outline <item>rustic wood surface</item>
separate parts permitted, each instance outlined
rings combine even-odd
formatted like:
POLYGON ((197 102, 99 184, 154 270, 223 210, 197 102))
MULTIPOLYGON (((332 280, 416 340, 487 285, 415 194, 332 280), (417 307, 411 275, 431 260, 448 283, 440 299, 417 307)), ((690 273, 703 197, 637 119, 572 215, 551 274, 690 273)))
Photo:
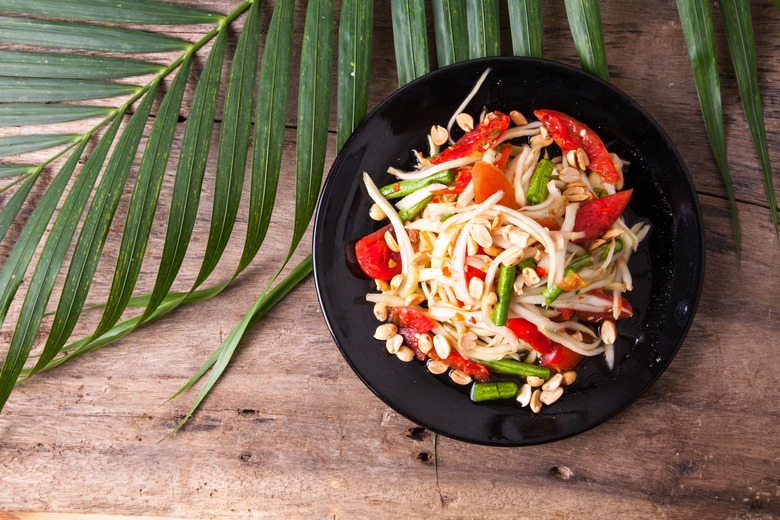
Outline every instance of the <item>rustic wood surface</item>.
MULTIPOLYGON (((16 390, 0 417, 0 511, 1 518, 67 518, 125 515, 172 517, 417 518, 432 515, 448 518, 771 518, 780 517, 780 425, 777 406, 780 372, 775 358, 780 327, 780 261, 755 153, 744 123, 717 7, 714 3, 729 154, 744 231, 742 268, 738 267, 725 193, 707 142, 674 0, 631 2, 604 0, 601 7, 612 81, 649 111, 676 143, 693 176, 700 197, 706 229, 707 266, 702 300, 690 333, 670 368, 642 399, 615 418, 587 433, 548 445, 510 449, 477 446, 439 438, 439 481, 434 475, 431 435, 383 405, 358 379, 339 354, 321 317, 311 277, 248 333, 229 370, 184 430, 160 442, 187 410, 194 392, 166 404, 166 399, 195 372, 246 311, 280 261, 288 244, 294 186, 295 86, 291 88, 284 170, 271 231, 256 262, 219 298, 178 311, 118 343, 31 379, 16 390)), ((770 0, 752 2, 762 91, 771 157, 777 173, 780 163, 780 12, 770 0)), ((397 88, 388 0, 376 2, 370 107, 397 88)), ((562 2, 544 2, 545 56, 577 65, 562 2)), ((185 288, 194 279, 205 244, 214 180, 208 173, 196 233, 177 287, 185 288)), ((110 282, 126 204, 124 200, 88 302, 102 302, 110 282)), ((167 212, 163 202, 137 290, 150 290, 161 250, 167 212)), ((240 256, 246 220, 242 214, 215 282, 229 275, 240 256)), ((205 32, 200 26, 155 29, 194 40, 205 32)), ((79 324, 77 332, 88 333, 100 317, 91 312, 79 324)), ((224 13, 236 2, 209 1, 198 4, 224 13)), ((304 6, 299 4, 294 55, 298 56, 304 6)), ((328 166, 336 155, 334 132, 328 147, 328 166)), ((7 324, 0 332, 4 349, 12 332, 7 324)), ((508 29, 504 31, 503 52, 511 52, 508 29)), ((167 178, 161 200, 166 201, 173 183, 167 178)), ((17 236, 29 207, 10 232, 17 236)), ((265 5, 262 27, 266 28, 271 8, 265 5)), ((28 155, 27 160, 49 156, 45 152, 28 155)), ((308 241, 295 257, 307 255, 308 241)), ((9 321, 19 312, 15 301, 9 321)), ((85 128, 73 123, 58 128, 85 128)))

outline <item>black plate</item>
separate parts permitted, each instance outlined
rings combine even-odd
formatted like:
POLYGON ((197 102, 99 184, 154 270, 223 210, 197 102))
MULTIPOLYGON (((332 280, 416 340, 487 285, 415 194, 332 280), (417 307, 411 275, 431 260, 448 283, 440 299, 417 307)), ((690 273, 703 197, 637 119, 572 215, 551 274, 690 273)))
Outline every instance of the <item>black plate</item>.
POLYGON ((321 194, 314 229, 314 270, 317 292, 326 322, 345 359, 367 386, 383 401, 410 420, 449 437, 480 444, 518 446, 554 441, 582 432, 613 417, 644 393, 667 367, 683 341, 697 307, 703 275, 703 232, 697 198, 688 172, 673 144, 659 126, 637 103, 611 85, 577 69, 544 60, 517 58, 492 58, 461 63, 432 72, 395 92, 371 113, 346 144, 332 166, 321 194), (580 365, 577 381, 559 401, 536 415, 512 401, 477 404, 470 403, 466 388, 454 386, 445 376, 432 376, 420 362, 403 363, 386 354, 383 343, 371 338, 378 323, 364 297, 374 284, 350 271, 349 261, 354 241, 381 226, 367 217, 371 201, 362 185, 361 174, 366 170, 378 186, 391 182, 387 166, 412 169, 411 149, 427 150, 425 136, 433 124, 445 125, 487 66, 493 70, 465 111, 477 116, 483 108, 507 112, 516 109, 530 117, 534 108, 557 109, 586 123, 600 135, 610 151, 631 162, 626 174, 626 186, 635 190, 629 205, 629 220, 641 217, 650 220, 654 230, 630 263, 636 286, 630 297, 636 311, 632 319, 620 321, 615 370, 608 372, 600 355, 580 365))

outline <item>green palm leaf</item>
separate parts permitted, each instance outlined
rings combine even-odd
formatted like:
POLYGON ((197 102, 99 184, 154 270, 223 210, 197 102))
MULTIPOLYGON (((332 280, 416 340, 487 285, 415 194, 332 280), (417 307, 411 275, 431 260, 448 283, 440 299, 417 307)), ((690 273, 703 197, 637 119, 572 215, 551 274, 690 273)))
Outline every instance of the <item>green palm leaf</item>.
POLYGON ((255 2, 251 7, 239 39, 231 68, 226 91, 225 105, 219 143, 216 178, 220 180, 215 184, 211 224, 205 255, 195 286, 199 286, 213 271, 220 259, 232 231, 240 202, 248 149, 252 108, 259 50, 259 32, 260 10, 259 3, 255 2))
POLYGON ((45 103, 65 101, 77 101, 93 99, 101 99, 127 95, 136 94, 141 91, 141 87, 120 83, 88 80, 66 79, 12 78, 0 77, 0 102, 37 103, 45 103))
POLYGON ((735 233, 735 248, 739 256, 741 248, 741 237, 738 213, 732 181, 727 160, 719 78, 717 70, 717 61, 715 53, 712 21, 708 2, 704 0, 678 0, 677 5, 692 67, 694 79, 707 133, 715 159, 722 176, 730 205, 735 233))
POLYGON ((109 107, 72 105, 68 104, 0 104, 0 127, 50 124, 101 117, 107 117, 114 114, 115 109, 109 107))
POLYGON ((498 0, 466 0, 466 12, 469 46, 469 55, 470 59, 500 55, 499 18, 499 11, 498 0))
POLYGON ((565 0, 566 12, 575 46, 583 69, 605 80, 609 78, 600 12, 599 0, 565 0))
POLYGON ((10 177, 22 174, 28 174, 35 170, 35 166, 31 165, 19 164, 0 164, 0 178, 10 177))
POLYGON ((134 189, 130 201, 112 284, 103 316, 93 336, 98 337, 107 331, 118 321, 128 302, 136 283, 146 249, 168 159, 190 69, 192 55, 187 55, 161 104, 152 126, 147 145, 144 151, 134 189))
POLYGON ((58 18, 65 17, 70 19, 101 22, 144 24, 184 24, 213 23, 221 19, 222 15, 205 11, 188 6, 149 0, 67 0, 67 11, 63 13, 63 5, 62 0, 4 0, 1 11, 24 14, 50 16, 58 18))
MULTIPOLYGON (((0 241, 4 238, 6 233, 26 200, 33 186, 39 177, 43 167, 36 167, 28 178, 20 177, 21 186, 11 197, 0 212, 0 241)), ((4 286, 0 286, 0 293, 2 293, 4 286)), ((0 281, 2 281, 2 274, 0 274, 0 281)), ((12 166, 10 171, 15 171, 12 166)), ((0 318, 1 323, 4 318, 0 318)))
POLYGON ((364 118, 367 110, 368 88, 368 78, 370 70, 373 12, 373 3, 357 0, 343 0, 342 4, 339 27, 337 111, 337 147, 340 149, 355 129, 357 124, 364 118))
POLYGON ((0 157, 5 156, 10 156, 19 154, 53 147, 74 142, 81 138, 80 134, 35 134, 29 135, 12 136, 0 138, 0 157))
POLYGON ((288 259, 300 241, 313 214, 323 174, 327 141, 327 129, 330 101, 330 83, 332 64, 333 21, 334 15, 333 0, 312 0, 307 8, 305 28, 301 53, 301 62, 298 105, 298 122, 296 156, 296 204, 292 238, 288 259))
MULTIPOLYGON (((59 213, 50 233, 38 264, 31 285, 41 283, 40 294, 48 295, 43 299, 48 300, 55 280, 49 276, 59 272, 76 230, 77 225, 86 207, 96 181, 120 126, 125 109, 121 109, 119 114, 100 139, 74 183, 59 213), (35 277, 45 277, 44 282, 37 282, 35 277)), ((54 358, 67 339, 67 335, 52 333, 47 340, 43 351, 34 370, 40 370, 50 360, 54 358)), ((89 134, 83 141, 88 142, 89 134)))
POLYGON ((543 57, 543 39, 541 7, 541 0, 507 0, 514 56, 543 57))
POLYGON ((149 114, 157 87, 156 81, 138 107, 122 133, 119 137, 88 211, 75 248, 46 347, 56 353, 64 345, 74 328, 82 309, 115 212, 134 157, 138 147, 146 120, 149 114))
POLYGON ((433 18, 438 66, 442 67, 454 63, 468 59, 468 30, 466 20, 466 5, 465 0, 433 0, 433 18))
POLYGON ((86 55, 0 50, 0 70, 4 76, 14 76, 47 78, 108 79, 161 73, 166 67, 152 63, 139 60, 124 58, 117 58, 95 55, 86 55))
POLYGON ((732 0, 724 0, 720 3, 723 15, 725 31, 735 71, 743 109, 763 173, 765 188, 770 208, 770 212, 777 241, 780 245, 780 234, 778 230, 778 211, 769 156, 762 106, 758 83, 755 44, 749 3, 732 0))
MULTIPOLYGON (((40 272, 37 268, 33 280, 28 289, 5 360, 0 371, 0 410, 4 406, 13 388, 26 360, 32 346, 38 326, 43 316, 48 296, 41 297, 41 290, 46 284, 41 279, 40 272)), ((28 265, 33 253, 47 226, 87 143, 84 141, 71 155, 52 182, 35 209, 16 244, 15 250, 23 251, 17 263, 7 263, 0 278, 7 272, 13 272, 18 275, 7 281, 8 286, 14 287, 6 293, 12 296, 20 284, 22 276, 28 265)), ((3 299, 2 310, 3 318, 8 307, 5 302, 11 302, 9 297, 3 299)), ((57 271, 52 276, 52 285, 57 271)), ((38 263, 39 268, 44 264, 38 263)))
MULTIPOLYGON (((142 31, 80 23, 75 25, 67 22, 46 21, 30 18, 20 18, 0 16, 0 42, 68 49, 124 53, 154 53, 186 50, 189 45, 186 41, 168 36, 142 31)), ((26 2, 25 5, 34 5, 36 2, 26 2)))
POLYGON ((398 71, 399 85, 402 86, 429 71, 425 10, 424 2, 420 0, 391 0, 393 33, 396 63, 398 71))
POLYGON ((291 65, 294 12, 294 0, 280 0, 274 10, 265 43, 257 91, 257 98, 252 155, 252 171, 247 229, 243 252, 236 271, 236 275, 246 268, 255 256, 264 240, 269 225, 277 190, 279 174, 281 168, 285 126, 285 117, 288 95, 288 84, 291 65))
POLYGON ((204 66, 203 71, 194 93, 191 107, 182 142, 171 201, 164 246, 157 277, 150 300, 144 314, 144 319, 149 318, 168 293, 183 262, 195 223, 208 156, 227 38, 227 31, 221 31, 217 37, 204 66))

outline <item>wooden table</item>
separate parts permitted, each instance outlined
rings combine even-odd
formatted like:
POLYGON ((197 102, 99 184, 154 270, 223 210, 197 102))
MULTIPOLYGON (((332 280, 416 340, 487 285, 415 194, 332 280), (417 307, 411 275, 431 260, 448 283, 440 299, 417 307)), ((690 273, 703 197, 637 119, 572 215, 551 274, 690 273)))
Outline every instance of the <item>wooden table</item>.
MULTIPOLYGON (((270 235, 254 264, 222 297, 181 310, 115 344, 28 381, 15 392, 0 418, 0 509, 7 511, 194 517, 416 518, 431 515, 455 518, 772 518, 780 515, 780 437, 777 344, 780 333, 780 261, 755 153, 744 122, 717 7, 715 13, 729 154, 744 232, 742 268, 738 267, 725 192, 706 139, 675 3, 602 1, 602 12, 612 81, 646 108, 675 141, 696 182, 706 227, 707 267, 702 300, 691 332, 668 370, 643 398, 611 421, 577 437, 546 445, 508 450, 439 439, 439 481, 434 475, 431 435, 386 407, 359 381, 336 349, 322 319, 310 277, 247 335, 228 372, 183 431, 160 442, 191 405, 193 392, 169 403, 164 401, 195 372, 246 311, 277 266, 288 239, 290 216, 276 211, 270 235)), ((770 0, 752 2, 767 130, 775 173, 780 164, 780 12, 770 0)), ((370 107, 397 88, 388 0, 376 2, 370 107)), ((562 2, 544 2, 545 56, 551 59, 577 65, 562 2)), ((292 201, 296 88, 292 89, 280 200, 292 201)), ((180 287, 193 280, 207 228, 208 201, 203 208, 180 287)), ((158 221, 138 290, 150 290, 162 242, 165 221, 158 221)), ((227 276, 239 258, 246 219, 241 215, 220 276, 227 276)), ((101 302, 111 278, 111 261, 103 262, 89 302, 101 302)), ((99 316, 92 312, 78 328, 89 333, 99 316)), ((224 13, 230 3, 212 0, 201 4, 224 13)), ((328 166, 335 156, 335 118, 331 116, 332 130, 328 166)), ((194 39, 203 32, 181 33, 182 29, 158 28, 194 39)), ((298 41, 303 22, 303 6, 298 6, 298 41)), ((206 180, 206 201, 212 194, 213 177, 206 180)), ((502 45, 505 53, 511 49, 508 29, 502 45)), ((117 240, 106 252, 113 262, 117 240)), ((166 179, 162 201, 173 183, 166 179)), ((307 242, 295 258, 306 256, 307 242)), ((263 28, 271 9, 265 7, 263 28)))

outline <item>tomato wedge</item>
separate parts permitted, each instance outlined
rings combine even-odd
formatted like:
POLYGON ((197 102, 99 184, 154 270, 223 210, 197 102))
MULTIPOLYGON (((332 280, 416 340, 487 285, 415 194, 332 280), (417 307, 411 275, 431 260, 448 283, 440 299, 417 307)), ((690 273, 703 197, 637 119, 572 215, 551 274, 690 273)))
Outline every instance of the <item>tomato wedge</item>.
POLYGON ((477 153, 481 154, 493 146, 496 141, 508 128, 510 121, 509 116, 500 112, 496 111, 487 114, 483 122, 460 138, 454 145, 444 150, 440 154, 430 158, 431 164, 438 164, 457 159, 473 154, 477 153))
POLYGON ((395 307, 390 310, 390 320, 400 327, 405 327, 413 329, 417 333, 424 333, 429 331, 434 327, 434 323, 423 313, 410 307, 395 307))
POLYGON ((620 192, 590 201, 581 206, 577 212, 574 227, 574 232, 583 232, 586 234, 581 238, 574 241, 576 242, 586 242, 601 236, 609 229, 623 212, 632 194, 632 190, 619 191, 620 192))
POLYGON ((392 225, 388 225, 358 240, 355 245, 355 252, 358 263, 365 274, 373 279, 388 280, 402 271, 401 258, 400 253, 392 251, 386 243, 384 238, 385 232, 390 230, 392 234, 392 225))
POLYGON ((498 204, 514 209, 519 207, 514 195, 514 190, 511 184, 506 178, 502 170, 490 163, 483 161, 479 161, 473 165, 472 174, 472 179, 474 187, 475 199, 477 203, 483 202, 498 191, 503 191, 504 195, 498 204))
POLYGON ((527 343, 539 354, 541 364, 549 368, 559 371, 563 371, 573 369, 583 356, 581 354, 574 352, 560 344, 552 341, 539 331, 535 325, 526 319, 520 318, 512 318, 507 321, 506 326, 520 339, 527 343))
POLYGON ((552 342, 552 349, 550 353, 540 355, 540 363, 544 366, 560 372, 570 370, 574 368, 579 363, 583 357, 582 355, 571 350, 556 342, 552 342))
POLYGON ((588 156, 590 170, 599 174, 605 182, 613 183, 619 180, 620 176, 616 169, 608 152, 602 141, 596 133, 583 123, 563 113, 551 110, 537 110, 533 113, 546 127, 553 139, 565 154, 572 150, 582 148, 588 156))

